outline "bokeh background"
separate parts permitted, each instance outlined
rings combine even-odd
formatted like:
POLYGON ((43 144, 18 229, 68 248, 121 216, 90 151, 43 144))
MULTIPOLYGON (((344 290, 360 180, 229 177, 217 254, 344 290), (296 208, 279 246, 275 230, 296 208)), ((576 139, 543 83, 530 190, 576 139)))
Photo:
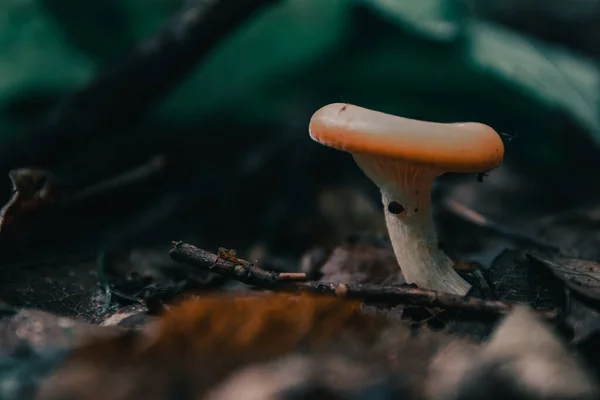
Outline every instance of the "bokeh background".
MULTIPOLYGON (((377 191, 347 155, 311 142, 306 128, 313 112, 327 103, 346 102, 407 117, 443 122, 478 121, 493 126, 506 140, 506 162, 479 182, 475 175, 445 175, 435 186, 436 222, 451 257, 464 258, 488 245, 453 211, 444 206, 449 199, 513 229, 525 232, 537 221, 560 212, 596 203, 600 192, 600 102, 600 2, 593 0, 305 0, 239 1, 245 4, 264 4, 233 29, 213 29, 216 44, 209 49, 189 47, 179 52, 157 46, 163 28, 180 33, 180 44, 190 40, 185 10, 197 8, 201 1, 163 0, 4 0, 0 2, 0 167, 2 203, 8 203, 11 193, 10 170, 21 169, 23 190, 34 201, 14 210, 15 217, 0 230, 3 265, 40 265, 39 261, 80 255, 93 261, 98 253, 123 254, 141 264, 162 261, 172 240, 186 240, 206 249, 235 248, 241 256, 284 269, 317 248, 325 253, 352 234, 368 231, 386 235, 377 191), (144 165, 159 155, 159 172, 73 205, 60 199, 144 165), (139 55, 156 52, 144 62, 139 55), (50 201, 39 193, 51 191, 50 201), (127 85, 137 79, 136 91, 127 85), (139 249, 146 249, 141 263, 139 249), (172 66, 183 64, 176 74, 172 66)), ((247 8, 228 0, 224 14, 244 13, 247 8)), ((65 263, 45 261, 54 272, 65 263)))

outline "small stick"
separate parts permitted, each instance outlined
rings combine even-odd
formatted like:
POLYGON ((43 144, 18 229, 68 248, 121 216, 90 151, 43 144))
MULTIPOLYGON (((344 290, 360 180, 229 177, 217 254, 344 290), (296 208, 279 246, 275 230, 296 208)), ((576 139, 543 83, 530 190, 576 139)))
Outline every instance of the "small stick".
POLYGON ((548 243, 519 231, 511 227, 502 225, 488 218, 474 210, 454 200, 446 200, 443 205, 446 209, 455 215, 472 224, 486 229, 497 234, 514 240, 524 245, 531 246, 541 249, 552 250, 557 251, 558 247, 552 244, 548 243))
POLYGON ((125 171, 121 174, 107 179, 98 183, 83 188, 67 198, 63 205, 69 206, 75 204, 104 195, 148 181, 156 177, 156 175, 164 170, 166 163, 166 158, 162 155, 156 155, 146 163, 133 169, 125 171))
POLYGON ((282 281, 308 281, 307 277, 305 273, 279 273, 279 280, 282 281))
MULTIPOLYGON (((467 296, 462 296, 408 286, 387 286, 368 284, 348 284, 329 282, 297 282, 282 280, 279 273, 264 270, 243 260, 224 259, 215 254, 182 242, 174 242, 170 252, 170 257, 175 261, 199 268, 251 285, 271 290, 294 291, 306 291, 314 293, 328 294, 351 299, 398 304, 479 312, 497 315, 507 314, 515 304, 501 301, 489 300, 467 296)), ((543 310, 539 312, 548 319, 555 319, 558 314, 556 310, 543 310)))

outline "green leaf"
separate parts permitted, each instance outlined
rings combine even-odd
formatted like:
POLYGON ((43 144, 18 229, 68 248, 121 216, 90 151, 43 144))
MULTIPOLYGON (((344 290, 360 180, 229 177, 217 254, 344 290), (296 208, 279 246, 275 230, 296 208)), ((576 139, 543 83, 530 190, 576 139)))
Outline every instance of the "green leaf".
MULTIPOLYGON (((385 13, 386 17, 398 26, 419 34, 421 39, 442 38, 456 38, 459 42, 452 52, 439 57, 435 67, 440 70, 448 68, 448 64, 462 64, 458 68, 469 72, 469 79, 454 81, 466 85, 479 84, 504 86, 503 90, 488 93, 490 100, 511 88, 517 96, 527 97, 532 105, 537 104, 550 119, 553 112, 559 111, 569 116, 592 136, 595 141, 600 145, 600 69, 597 63, 562 48, 494 24, 471 17, 465 8, 460 8, 455 0, 362 0, 377 13, 385 13), (462 27, 462 34, 444 36, 435 32, 444 32, 443 26, 449 25, 448 32, 460 31, 459 22, 462 27)), ((410 59, 425 54, 425 50, 411 54, 410 59)), ((424 60, 413 60, 413 67, 420 63, 425 64, 424 60)), ((449 84, 439 90, 448 90, 456 85, 449 84)), ((419 81, 425 88, 428 83, 419 81)), ((406 71, 412 75, 420 73, 406 71)))
POLYGON ((400 25, 409 31, 424 38, 440 41, 453 41, 459 39, 462 29, 461 23, 464 15, 461 4, 455 0, 360 0, 359 2, 373 8, 381 17, 392 21, 400 25))
MULTIPOLYGON (((4 109, 16 96, 31 95, 39 92, 61 94, 80 86, 90 78, 95 71, 95 66, 78 52, 69 47, 55 22, 36 1, 0 1, 0 55, 0 106, 4 109)), ((0 116, 1 136, 17 134, 9 128, 18 129, 21 121, 14 120, 3 112, 0 116)))
POLYGON ((102 64, 109 60, 113 60, 120 56, 127 46, 132 46, 134 42, 131 32, 129 21, 122 9, 123 1, 115 0, 104 0, 100 2, 88 2, 57 0, 37 0, 46 15, 52 17, 55 21, 54 25, 56 32, 67 40, 69 44, 87 56, 102 64))
POLYGON ((281 87, 272 87, 278 82, 283 82, 292 75, 306 70, 338 45, 344 38, 348 28, 350 7, 347 0, 283 0, 264 10, 215 48, 212 55, 172 95, 162 109, 162 115, 181 121, 227 112, 229 117, 257 120, 280 120, 285 104, 280 100, 290 93, 284 82, 281 87))
POLYGON ((572 117, 592 134, 593 138, 600 144, 600 103, 600 69, 597 64, 580 56, 576 56, 562 48, 556 47, 486 22, 474 21, 470 27, 469 59, 478 71, 500 80, 505 84, 526 95, 533 101, 543 103, 547 108, 563 111, 572 117))

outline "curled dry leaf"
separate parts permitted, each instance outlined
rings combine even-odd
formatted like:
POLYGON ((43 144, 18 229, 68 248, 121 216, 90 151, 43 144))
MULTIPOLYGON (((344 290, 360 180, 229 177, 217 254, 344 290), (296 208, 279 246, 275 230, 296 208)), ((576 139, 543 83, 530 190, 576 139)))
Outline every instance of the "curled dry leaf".
POLYGON ((147 308, 139 304, 136 304, 124 307, 105 317, 106 318, 99 324, 106 327, 111 326, 122 328, 134 329, 143 327, 147 322, 152 320, 152 317, 147 314, 148 310, 147 308))
POLYGON ((500 361, 506 365, 505 373, 517 382, 526 393, 544 398, 550 394, 566 399, 595 399, 599 394, 597 384, 580 360, 572 354, 563 341, 549 325, 545 323, 530 309, 522 306, 518 307, 502 321, 483 350, 483 357, 486 361, 496 363, 500 361))
POLYGON ((565 302, 564 286, 552 273, 542 266, 536 265, 527 257, 527 253, 521 250, 506 250, 495 259, 487 273, 491 289, 495 296, 500 300, 509 301, 530 305, 535 308, 562 308, 565 302))
POLYGON ((321 269, 322 280, 344 283, 402 284, 404 280, 390 243, 379 238, 365 235, 357 235, 347 239, 345 243, 335 248, 321 269))
POLYGON ((543 218, 535 226, 536 236, 545 241, 554 244, 560 248, 560 253, 569 257, 594 260, 600 260, 600 239, 599 235, 600 219, 600 206, 595 205, 581 207, 563 212, 543 218))
POLYGON ((239 399, 254 400, 274 399, 291 400, 322 398, 341 398, 355 400, 366 400, 375 397, 385 399, 404 397, 402 392, 397 394, 389 374, 386 374, 384 369, 373 364, 359 361, 337 354, 331 354, 318 356, 298 355, 294 354, 271 362, 253 365, 235 373, 221 385, 214 389, 208 394, 207 399, 212 400, 235 400, 239 399))
POLYGON ((283 393, 300 389, 305 385, 310 375, 312 363, 306 357, 298 356, 290 356, 280 360, 260 365, 253 365, 235 373, 221 385, 214 389, 207 395, 207 399, 212 400, 231 400, 243 398, 250 400, 255 400, 279 398, 283 393))
POLYGON ((3 233, 13 225, 20 217, 55 203, 62 195, 60 194, 61 190, 56 183, 56 179, 53 174, 45 170, 32 168, 21 168, 9 172, 9 176, 12 186, 12 195, 10 199, 0 211, 0 232, 3 233))
POLYGON ((431 369, 427 387, 429 398, 435 399, 452 400, 523 398, 532 399, 597 399, 599 394, 597 383, 586 367, 570 350, 550 326, 546 324, 530 309, 520 305, 514 309, 499 325, 480 350, 473 348, 467 357, 468 348, 453 348, 450 357, 442 352, 438 355, 431 369), (450 368, 440 368, 438 364, 448 358, 458 360, 457 369, 453 370, 452 379, 441 379, 440 373, 447 373, 450 368))
POLYGON ((316 247, 309 250, 303 254, 299 262, 299 267, 300 271, 304 273, 309 280, 317 280, 321 278, 322 274, 321 270, 323 265, 327 260, 328 255, 324 248, 316 247))
POLYGON ((559 255, 554 255, 531 252, 527 254, 532 259, 541 263, 551 271, 554 275, 565 283, 570 288, 578 293, 595 300, 600 300, 600 264, 594 261, 588 260, 564 257, 559 255))
POLYGON ((456 389, 457 383, 469 378, 468 374, 473 367, 475 360, 474 354, 478 354, 480 347, 478 344, 472 343, 462 340, 457 340, 440 349, 432 360, 428 370, 424 388, 428 398, 433 400, 444 399, 448 396, 452 396, 456 389))
POLYGON ((103 327, 68 318, 55 315, 42 311, 27 309, 21 309, 13 315, 8 315, 0 318, 0 349, 4 352, 9 352, 25 344, 34 348, 46 348, 50 347, 61 348, 68 348, 76 346, 85 340, 97 337, 103 337, 117 332, 116 328, 110 327, 103 327))
POLYGON ((594 308, 574 296, 570 297, 568 312, 564 319, 567 326, 571 328, 573 333, 572 342, 574 344, 579 344, 591 337, 600 334, 600 312, 594 308))

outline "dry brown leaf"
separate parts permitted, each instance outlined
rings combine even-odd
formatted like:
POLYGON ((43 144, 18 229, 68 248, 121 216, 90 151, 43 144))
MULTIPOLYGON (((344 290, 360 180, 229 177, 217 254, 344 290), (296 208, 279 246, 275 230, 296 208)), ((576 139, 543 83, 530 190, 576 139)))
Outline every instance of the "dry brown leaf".
POLYGON ((529 257, 541 263, 549 269, 556 277, 560 279, 571 289, 585 296, 596 300, 600 300, 600 264, 595 261, 565 257, 557 255, 544 255, 535 253, 529 253, 529 257))
POLYGON ((587 206, 565 211, 542 219, 536 224, 535 235, 539 238, 547 242, 557 245, 560 249, 562 254, 575 258, 587 259, 600 261, 600 206, 587 206))
POLYGON ((63 347, 70 348, 80 344, 84 341, 96 337, 104 337, 120 332, 115 327, 104 327, 69 318, 51 314, 43 311, 28 309, 21 309, 13 315, 0 318, 0 348, 3 353, 8 353, 24 343, 35 348, 58 348, 63 347))
POLYGON ((490 285, 495 296, 501 300, 510 301, 529 305, 535 308, 548 308, 563 307, 565 300, 564 287, 560 280, 556 279, 552 273, 542 266, 536 267, 532 261, 528 259, 526 252, 521 250, 506 250, 495 260, 487 272, 490 285))
POLYGON ((61 189, 57 187, 56 180, 52 173, 45 170, 32 168, 22 168, 8 172, 12 187, 12 196, 5 206, 0 211, 0 232, 3 233, 14 225, 20 218, 29 213, 37 211, 42 208, 54 204, 61 197, 60 193, 61 189))
POLYGON ((379 238, 364 235, 351 238, 341 245, 335 248, 321 269, 322 280, 345 283, 404 284, 404 279, 390 243, 379 238))
POLYGON ((584 341, 590 337, 600 332, 600 312, 576 298, 571 296, 568 313, 565 317, 565 323, 572 329, 573 333, 572 343, 578 344, 584 341))
POLYGON ((517 399, 567 399, 590 400, 598 398, 598 384, 579 358, 573 355, 571 351, 552 328, 541 320, 530 307, 518 306, 497 326, 488 342, 480 348, 453 348, 452 357, 442 354, 437 358, 443 361, 446 357, 448 365, 454 360, 457 369, 451 369, 452 375, 438 377, 435 373, 445 372, 438 365, 433 364, 428 381, 429 397, 436 400, 474 400, 479 399, 502 400, 508 398, 517 399))

